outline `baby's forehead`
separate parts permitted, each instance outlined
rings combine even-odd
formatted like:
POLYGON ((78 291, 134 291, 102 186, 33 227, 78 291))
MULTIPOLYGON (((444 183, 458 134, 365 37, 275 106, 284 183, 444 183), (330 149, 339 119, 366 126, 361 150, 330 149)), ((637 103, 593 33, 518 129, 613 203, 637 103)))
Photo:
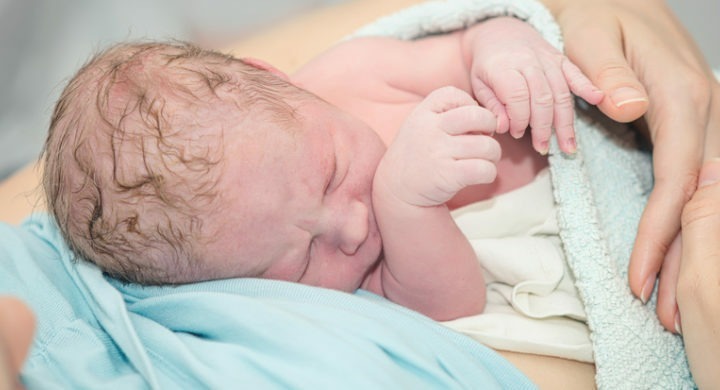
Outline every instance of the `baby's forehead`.
POLYGON ((104 139, 100 145, 94 145, 90 148, 105 151, 112 147, 116 166, 139 166, 149 155, 152 160, 161 160, 161 167, 170 158, 190 166, 198 158, 220 161, 227 158, 223 145, 226 139, 261 127, 268 122, 276 122, 289 129, 296 120, 293 107, 288 102, 291 89, 285 82, 264 71, 249 66, 231 57, 189 46, 178 46, 159 44, 142 45, 120 45, 110 48, 88 64, 78 75, 82 88, 74 88, 78 94, 96 94, 95 104, 83 104, 87 99, 73 99, 79 115, 88 118, 86 110, 96 108, 89 117, 97 116, 97 127, 91 123, 79 130, 86 134, 81 137, 104 139))

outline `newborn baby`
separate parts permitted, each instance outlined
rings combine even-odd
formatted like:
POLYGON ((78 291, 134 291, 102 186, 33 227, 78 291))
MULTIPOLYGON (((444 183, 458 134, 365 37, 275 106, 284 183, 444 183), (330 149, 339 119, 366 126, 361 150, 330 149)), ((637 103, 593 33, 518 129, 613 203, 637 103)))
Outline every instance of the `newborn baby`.
POLYGON ((454 223, 449 210, 527 185, 544 166, 552 127, 564 152, 575 152, 572 92, 594 105, 604 96, 581 72, 523 21, 505 17, 487 20, 461 31, 409 41, 380 38, 353 39, 342 43, 309 62, 291 78, 260 60, 236 58, 185 44, 145 43, 116 45, 95 56, 68 84, 56 105, 44 151, 44 186, 49 206, 72 250, 115 278, 143 284, 173 284, 234 277, 271 278, 348 291, 364 288, 441 321, 482 312, 485 302, 485 284, 472 247, 454 223))

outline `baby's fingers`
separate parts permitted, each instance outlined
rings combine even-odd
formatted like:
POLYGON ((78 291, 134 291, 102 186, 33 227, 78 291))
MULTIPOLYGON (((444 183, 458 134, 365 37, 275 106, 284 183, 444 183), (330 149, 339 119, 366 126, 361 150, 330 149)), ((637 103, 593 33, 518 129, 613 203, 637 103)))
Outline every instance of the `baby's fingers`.
POLYGON ((491 134, 495 132, 497 123, 495 115, 488 110, 475 104, 476 105, 458 107, 440 114, 441 118, 440 126, 447 134, 454 135, 458 135, 470 133, 476 133, 491 134))
POLYGON ((494 162, 482 159, 463 159, 454 162, 455 168, 453 171, 455 177, 451 178, 456 182, 460 188, 464 188, 473 185, 490 183, 494 181, 497 175, 497 168, 494 162))
POLYGON ((551 86, 543 69, 538 66, 532 66, 523 70, 523 74, 525 78, 530 91, 530 101, 531 113, 530 122, 532 139, 535 150, 542 154, 547 154, 549 147, 549 140, 551 136, 554 113, 555 99, 551 86))
POLYGON ((503 103, 498 98, 490 87, 477 77, 472 77, 472 86, 475 97, 481 105, 495 114, 497 122, 496 131, 497 133, 502 134, 506 133, 509 129, 509 120, 503 103))
POLYGON ((588 77, 583 74, 581 70, 567 58, 563 56, 561 67, 565 78, 573 93, 593 105, 597 105, 603 100, 604 96, 603 91, 593 84, 588 77))
MULTIPOLYGON (((560 68, 556 65, 549 61, 544 62, 545 69, 545 73, 552 92, 554 101, 553 112, 553 123, 560 148, 563 152, 571 154, 576 152, 576 146, 574 124, 574 99, 564 75, 560 68)), ((533 129, 533 138, 535 138, 535 133, 533 129)))
POLYGON ((497 140, 489 136, 479 135, 459 135, 451 138, 448 143, 450 152, 449 152, 453 159, 457 160, 468 159, 484 159, 495 163, 499 161, 501 156, 501 147, 497 140))
POLYGON ((530 93, 525 76, 519 70, 513 69, 512 70, 501 72, 494 77, 490 83, 492 87, 499 99, 504 105, 509 119, 509 128, 510 134, 515 138, 521 138, 529 124, 530 116, 530 93))
POLYGON ((479 105, 472 96, 466 92, 458 88, 450 86, 446 86, 437 89, 428 94, 422 102, 418 105, 418 109, 424 109, 439 114, 461 107, 467 106, 476 107, 479 105))

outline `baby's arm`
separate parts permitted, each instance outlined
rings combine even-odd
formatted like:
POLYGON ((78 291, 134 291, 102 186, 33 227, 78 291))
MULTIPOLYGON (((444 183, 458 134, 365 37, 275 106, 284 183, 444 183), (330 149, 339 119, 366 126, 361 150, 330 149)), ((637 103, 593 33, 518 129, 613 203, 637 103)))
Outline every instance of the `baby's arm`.
POLYGON ((470 65, 471 84, 476 99, 498 116, 498 133, 509 131, 516 138, 522 137, 527 126, 531 127, 534 148, 542 154, 547 153, 551 130, 555 128, 561 150, 568 153, 575 153, 574 126, 574 102, 571 91, 591 104, 598 104, 603 98, 603 92, 598 88, 566 57, 552 46, 530 25, 517 19, 509 17, 501 17, 488 20, 468 29, 462 37, 464 56, 470 65))
POLYGON ((431 93, 409 116, 381 161, 375 175, 373 194, 373 204, 384 245, 384 260, 365 287, 382 293, 391 300, 421 312, 437 320, 447 320, 480 313, 485 306, 485 286, 481 269, 472 247, 456 225, 445 203, 460 190, 470 185, 493 182, 496 175, 495 163, 500 159, 500 145, 489 135, 496 129, 496 120, 491 112, 481 107, 468 93, 453 87, 445 87, 431 93))

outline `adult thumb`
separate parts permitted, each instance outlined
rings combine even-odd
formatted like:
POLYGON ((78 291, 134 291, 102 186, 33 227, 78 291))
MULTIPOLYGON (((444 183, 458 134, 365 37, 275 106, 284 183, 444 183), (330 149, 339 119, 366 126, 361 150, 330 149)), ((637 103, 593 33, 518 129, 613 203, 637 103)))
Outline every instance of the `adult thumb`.
POLYGON ((591 81, 605 93, 606 98, 597 105, 603 113, 618 122, 631 122, 641 117, 646 113, 649 101, 647 92, 624 54, 622 32, 616 18, 600 16, 582 26, 578 26, 571 31, 566 31, 566 35, 573 34, 573 38, 566 40, 566 51, 568 58, 572 61, 589 77, 591 81))

